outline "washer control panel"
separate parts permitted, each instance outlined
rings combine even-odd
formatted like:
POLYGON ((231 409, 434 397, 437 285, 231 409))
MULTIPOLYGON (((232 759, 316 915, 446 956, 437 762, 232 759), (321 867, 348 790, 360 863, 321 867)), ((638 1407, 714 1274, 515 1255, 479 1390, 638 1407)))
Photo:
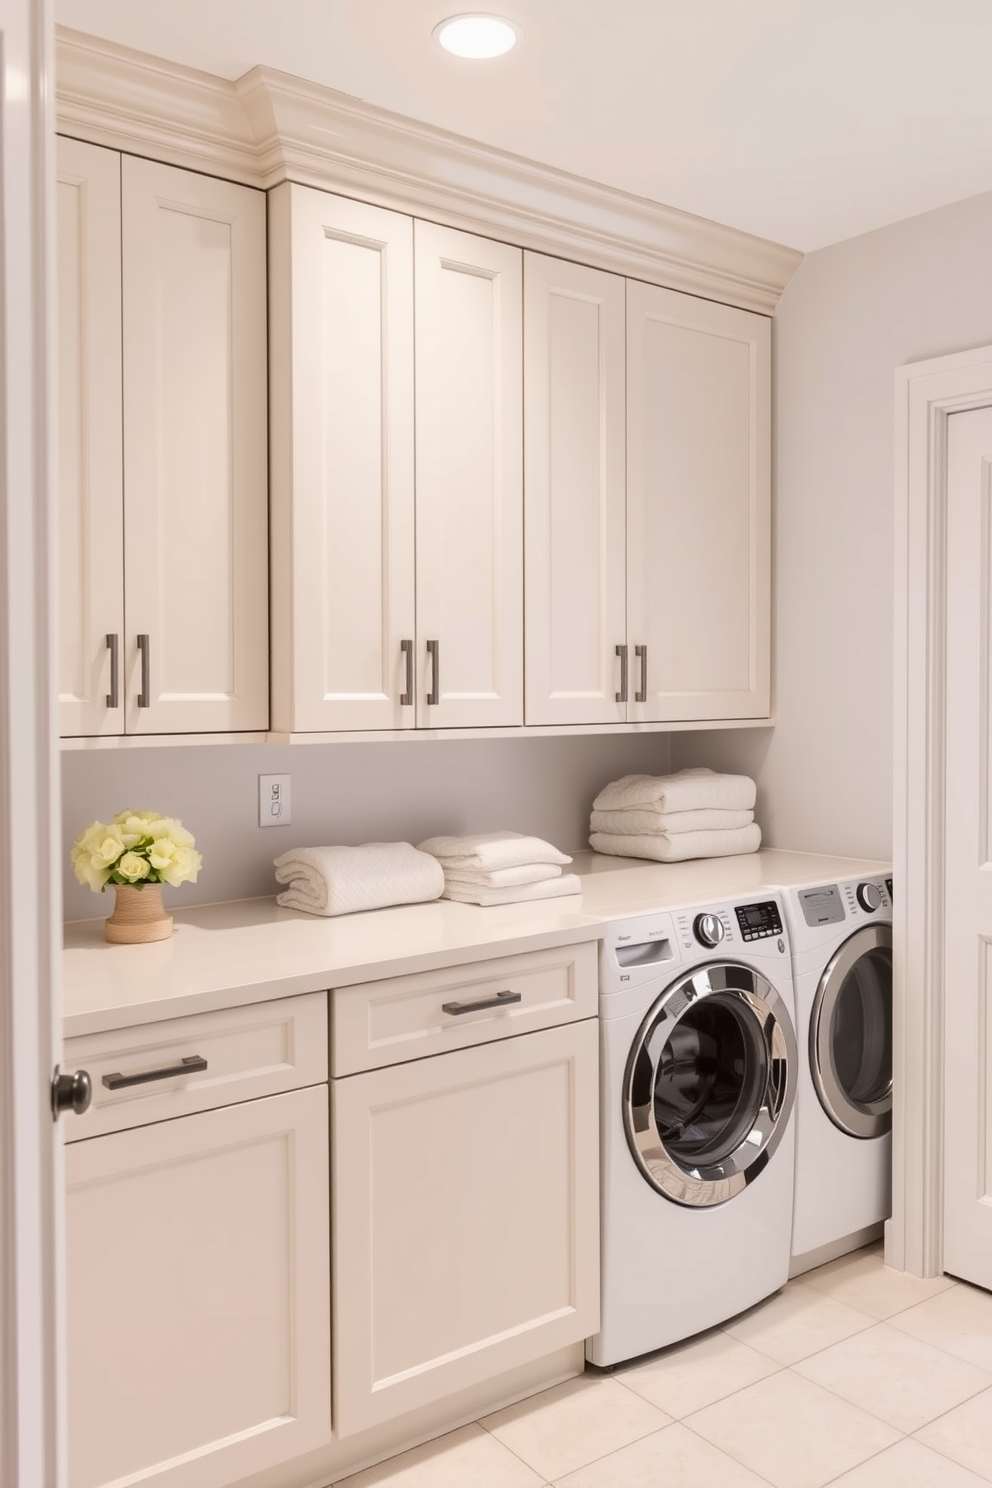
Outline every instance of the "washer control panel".
POLYGON ((725 927, 719 916, 713 913, 703 913, 696 916, 693 925, 693 932, 699 943, 707 947, 713 948, 723 940, 725 933, 725 927))
POLYGON ((747 942, 762 939, 781 936, 783 932, 779 908, 774 900, 751 903, 736 906, 736 915, 743 940, 747 942))

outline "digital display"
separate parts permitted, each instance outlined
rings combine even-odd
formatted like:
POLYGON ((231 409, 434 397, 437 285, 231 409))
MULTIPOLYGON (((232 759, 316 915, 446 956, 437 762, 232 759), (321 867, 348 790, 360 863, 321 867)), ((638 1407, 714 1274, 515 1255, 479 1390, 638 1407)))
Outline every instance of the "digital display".
POLYGON ((774 900, 760 903, 736 906, 736 915, 742 936, 745 941, 782 935, 782 926, 778 906, 774 900))

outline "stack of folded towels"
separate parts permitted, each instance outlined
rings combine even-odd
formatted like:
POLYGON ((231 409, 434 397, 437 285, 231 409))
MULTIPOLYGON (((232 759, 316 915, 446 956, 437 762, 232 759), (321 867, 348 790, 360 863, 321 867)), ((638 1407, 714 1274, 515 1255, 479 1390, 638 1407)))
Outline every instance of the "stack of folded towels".
POLYGON ((288 888, 276 898, 280 906, 325 917, 401 904, 426 902, 440 898, 445 880, 437 861, 404 841, 349 846, 310 847, 290 850, 274 860, 276 880, 288 888))
POLYGON ((577 875, 562 875, 562 866, 570 863, 572 859, 541 839, 508 831, 457 837, 434 837, 419 844, 419 851, 436 859, 443 871, 444 888, 442 897, 476 905, 491 906, 564 896, 581 892, 581 885, 577 875))
POLYGON ((653 859, 664 862, 756 852, 761 842, 760 827, 754 822, 755 782, 746 776, 721 774, 700 767, 665 776, 628 775, 610 784, 594 800, 591 818, 590 847, 603 854, 653 859))

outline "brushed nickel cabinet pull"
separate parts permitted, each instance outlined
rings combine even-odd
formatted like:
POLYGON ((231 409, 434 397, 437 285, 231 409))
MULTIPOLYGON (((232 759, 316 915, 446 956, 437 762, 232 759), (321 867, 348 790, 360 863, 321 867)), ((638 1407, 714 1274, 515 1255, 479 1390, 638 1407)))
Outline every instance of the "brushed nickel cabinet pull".
POLYGON ((150 637, 146 634, 139 634, 136 639, 141 661, 141 687, 137 702, 138 708, 145 708, 150 707, 150 637))
POLYGON ((628 699, 628 645, 616 645, 615 652, 620 659, 620 689, 615 695, 615 700, 619 703, 626 703, 628 699))
POLYGON ((488 997, 476 1000, 469 1000, 462 1002, 450 1002, 442 1004, 442 1011, 451 1015, 456 1016, 472 1012, 522 1002, 522 993, 505 990, 488 997))
POLYGON ((435 640, 427 640, 426 648, 432 663, 432 672, 431 687, 426 699, 428 706, 436 706, 439 702, 439 642, 435 640))
POLYGON ((414 702, 414 644, 412 640, 406 639, 401 641, 401 652, 405 657, 406 672, 405 677, 405 689, 399 699, 401 706, 412 706, 414 702))
POLYGON ((129 1075, 116 1072, 102 1076, 102 1083, 108 1090, 115 1090, 192 1073, 205 1071, 208 1067, 208 1061, 200 1056, 184 1056, 179 1063, 129 1075))
POLYGON ((635 650, 635 655, 640 661, 640 688, 635 694, 634 702, 643 703, 647 701, 647 645, 636 645, 635 650))
POLYGON ((106 644, 110 654, 110 690, 105 699, 108 708, 115 709, 119 706, 119 635, 115 633, 111 634, 107 633, 106 638, 106 644))

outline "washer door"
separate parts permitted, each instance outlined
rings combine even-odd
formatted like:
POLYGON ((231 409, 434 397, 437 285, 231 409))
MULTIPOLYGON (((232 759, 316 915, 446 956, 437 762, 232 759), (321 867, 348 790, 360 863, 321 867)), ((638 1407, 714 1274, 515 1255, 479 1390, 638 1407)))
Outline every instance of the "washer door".
POLYGON ((810 1061, 812 1078, 824 1111, 840 1130, 853 1137, 869 1140, 886 1134, 892 1125, 892 927, 879 923, 862 928, 841 945, 825 969, 817 990, 810 1019, 810 1061))
POLYGON ((666 1198, 687 1206, 704 1207, 726 1202, 750 1184, 766 1165, 782 1137, 793 1106, 797 1080, 797 1047, 788 1010, 772 985, 755 971, 732 962, 702 966, 670 985, 649 1010, 632 1045, 624 1079, 623 1114, 628 1144, 645 1179, 666 1198))

